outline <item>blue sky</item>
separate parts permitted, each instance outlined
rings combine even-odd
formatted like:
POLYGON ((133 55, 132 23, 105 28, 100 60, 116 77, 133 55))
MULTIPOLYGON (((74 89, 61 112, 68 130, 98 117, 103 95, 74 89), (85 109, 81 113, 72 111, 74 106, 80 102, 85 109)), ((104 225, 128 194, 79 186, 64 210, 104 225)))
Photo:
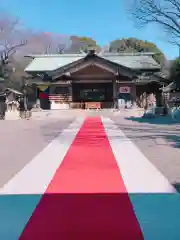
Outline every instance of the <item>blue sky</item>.
POLYGON ((14 15, 18 15, 21 20, 28 28, 48 32, 52 32, 64 35, 69 35, 88 36, 94 38, 101 47, 114 39, 130 37, 134 37, 154 42, 165 54, 169 60, 178 55, 178 48, 167 43, 166 37, 162 31, 151 26, 143 29, 138 29, 135 27, 131 17, 127 10, 127 4, 128 0, 113 0, 109 1, 105 0, 92 0, 90 1, 84 0, 33 0, 29 1, 21 0, 0 0, 0 8, 14 15))

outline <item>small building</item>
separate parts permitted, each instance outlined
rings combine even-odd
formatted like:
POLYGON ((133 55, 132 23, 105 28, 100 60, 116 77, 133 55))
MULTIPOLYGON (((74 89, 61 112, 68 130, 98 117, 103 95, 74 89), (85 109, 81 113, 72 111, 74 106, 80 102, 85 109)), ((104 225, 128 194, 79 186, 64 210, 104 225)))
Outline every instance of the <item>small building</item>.
POLYGON ((168 104, 169 107, 180 106, 180 81, 174 81, 170 83, 166 86, 161 88, 164 98, 164 99, 168 104))
POLYGON ((151 93, 155 92, 159 92, 159 88, 166 80, 160 73, 161 66, 153 59, 153 53, 102 53, 96 54, 94 50, 90 50, 88 53, 74 54, 39 55, 32 55, 24 56, 33 59, 24 71, 31 76, 29 82, 29 83, 37 86, 37 98, 40 98, 44 109, 45 108, 57 109, 66 108, 78 108, 82 107, 82 103, 89 103, 96 105, 95 103, 99 103, 101 108, 109 108, 113 106, 115 100, 118 99, 130 100, 135 104, 138 98, 143 92, 147 92, 151 93))

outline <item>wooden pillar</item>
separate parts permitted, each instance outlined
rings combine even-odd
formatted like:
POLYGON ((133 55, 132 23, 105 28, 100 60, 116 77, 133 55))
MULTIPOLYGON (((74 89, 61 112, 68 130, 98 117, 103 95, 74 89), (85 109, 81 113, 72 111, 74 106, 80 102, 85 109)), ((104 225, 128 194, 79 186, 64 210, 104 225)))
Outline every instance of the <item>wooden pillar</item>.
POLYGON ((113 98, 114 100, 117 96, 117 85, 116 80, 113 80, 113 98))
POLYGON ((73 98, 72 84, 72 82, 69 86, 69 102, 72 102, 73 98))
POLYGON ((72 108, 73 94, 72 88, 72 84, 71 82, 69 86, 68 87, 69 91, 68 95, 70 96, 68 96, 69 108, 72 108))
POLYGON ((133 84, 131 86, 131 94, 132 100, 132 104, 135 108, 136 104, 136 86, 137 85, 133 84))

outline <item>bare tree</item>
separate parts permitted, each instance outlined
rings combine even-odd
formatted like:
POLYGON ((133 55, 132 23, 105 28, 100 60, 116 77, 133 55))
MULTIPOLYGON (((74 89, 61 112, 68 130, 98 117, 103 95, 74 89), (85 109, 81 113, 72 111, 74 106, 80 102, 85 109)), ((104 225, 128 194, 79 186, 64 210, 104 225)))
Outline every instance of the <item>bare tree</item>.
POLYGON ((28 30, 25 30, 22 34, 28 41, 26 45, 22 48, 19 48, 13 56, 13 60, 9 65, 10 67, 15 69, 15 72, 11 72, 9 75, 12 80, 11 81, 10 86, 13 87, 13 86, 19 88, 19 86, 23 78, 25 78, 29 76, 23 71, 32 60, 31 58, 24 58, 25 55, 52 54, 56 54, 64 52, 65 49, 69 47, 69 37, 67 36, 62 36, 60 35, 41 32, 36 32, 28 30))
MULTIPOLYGON (((6 59, 6 61, 8 57, 14 55, 17 49, 27 44, 27 40, 23 39, 22 37, 22 33, 23 29, 21 24, 18 18, 13 18, 8 15, 2 14, 0 12, 0 50, 1 60, 6 59)), ((3 63, 2 60, 1 63, 3 63)))
POLYGON ((180 0, 133 0, 133 3, 131 9, 131 13, 133 13, 133 15, 138 24, 142 26, 144 26, 148 24, 156 24, 162 27, 168 34, 170 36, 169 41, 174 44, 180 46, 180 0))
POLYGON ((16 86, 20 84, 22 80, 22 76, 27 75, 24 73, 24 69, 32 59, 24 58, 24 55, 35 54, 45 54, 62 53, 71 46, 72 42, 69 36, 64 36, 50 33, 40 32, 36 32, 32 30, 25 28, 18 18, 13 17, 0 11, 0 79, 6 79, 6 85, 16 86))
POLYGON ((27 31, 27 35, 28 43, 25 47, 20 49, 21 50, 16 53, 16 59, 20 62, 22 62, 22 58, 24 62, 23 63, 27 65, 26 61, 24 60, 28 60, 29 59, 24 59, 24 55, 35 54, 52 54, 63 53, 67 49, 70 47, 71 43, 70 37, 69 36, 65 36, 54 34, 42 32, 39 32, 27 31))
POLYGON ((22 57, 27 54, 37 54, 54 53, 61 52, 67 48, 71 45, 69 36, 64 36, 50 33, 40 32, 35 32, 29 29, 25 28, 18 18, 11 16, 0 11, 0 56, 4 58, 8 57, 13 59, 13 58, 22 60, 22 57))
POLYGON ((14 69, 10 63, 13 61, 13 57, 17 50, 23 46, 27 45, 27 40, 23 39, 22 36, 23 28, 20 22, 17 18, 9 17, 11 16, 1 13, 0 14, 0 75, 1 79, 2 79, 6 79, 6 81, 4 80, 3 89, 10 81, 10 76, 14 69))

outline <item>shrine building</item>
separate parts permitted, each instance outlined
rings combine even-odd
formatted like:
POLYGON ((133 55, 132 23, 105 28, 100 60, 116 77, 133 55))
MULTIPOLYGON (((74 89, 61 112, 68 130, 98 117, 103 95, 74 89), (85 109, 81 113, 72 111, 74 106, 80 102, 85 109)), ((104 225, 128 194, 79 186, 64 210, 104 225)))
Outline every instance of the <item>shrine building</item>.
POLYGON ((89 104, 92 108, 98 103, 101 108, 111 108, 116 98, 117 99, 124 99, 136 103, 137 98, 144 92, 158 92, 161 85, 163 85, 166 80, 161 73, 161 66, 155 61, 153 53, 97 53, 93 50, 90 50, 88 53, 74 54, 28 55, 29 56, 24 56, 33 59, 25 69, 25 71, 29 76, 28 82, 34 86, 36 86, 36 97, 41 99, 43 108, 57 109, 68 108, 81 108, 83 103, 89 104))

